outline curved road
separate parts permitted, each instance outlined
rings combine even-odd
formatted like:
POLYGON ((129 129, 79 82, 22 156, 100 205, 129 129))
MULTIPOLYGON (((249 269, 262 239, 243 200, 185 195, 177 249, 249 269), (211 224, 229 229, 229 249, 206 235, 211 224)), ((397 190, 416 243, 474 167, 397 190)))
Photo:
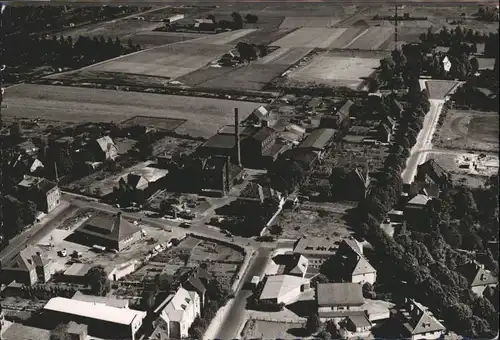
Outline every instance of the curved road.
POLYGON ((253 276, 262 276, 269 261, 273 250, 269 248, 259 248, 250 263, 248 269, 242 279, 239 287, 231 304, 222 316, 225 319, 219 324, 218 331, 216 334, 215 339, 221 339, 225 340, 239 338, 239 334, 237 334, 242 324, 245 320, 246 301, 252 294, 252 290, 242 289, 246 283, 250 281, 253 276))

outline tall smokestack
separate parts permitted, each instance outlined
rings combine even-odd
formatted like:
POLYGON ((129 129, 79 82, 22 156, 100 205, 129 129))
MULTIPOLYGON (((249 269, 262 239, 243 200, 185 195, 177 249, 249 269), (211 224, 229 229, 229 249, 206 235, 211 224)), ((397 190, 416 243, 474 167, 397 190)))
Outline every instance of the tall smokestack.
POLYGON ((237 156, 236 154, 237 160, 237 165, 241 167, 241 157, 240 140, 239 123, 240 125, 239 118, 239 113, 238 108, 236 108, 234 109, 235 129, 235 134, 236 150, 237 156))

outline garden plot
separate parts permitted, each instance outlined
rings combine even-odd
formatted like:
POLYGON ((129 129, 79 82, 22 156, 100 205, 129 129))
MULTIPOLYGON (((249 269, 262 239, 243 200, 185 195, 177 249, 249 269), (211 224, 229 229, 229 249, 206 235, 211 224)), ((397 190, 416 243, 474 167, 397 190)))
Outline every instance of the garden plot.
POLYGON ((473 150, 491 152, 498 152, 498 144, 499 124, 497 112, 484 112, 468 110, 449 110, 442 125, 434 136, 433 143, 437 148, 467 150, 473 150))
POLYGON ((279 28, 291 28, 314 27, 321 28, 328 27, 333 27, 340 20, 335 18, 329 17, 286 17, 281 24, 279 28))
POLYGON ((253 110, 261 104, 255 103, 207 98, 199 98, 158 94, 127 92, 97 89, 41 85, 23 84, 9 89, 9 96, 3 100, 7 107, 2 109, 3 115, 30 118, 41 118, 59 121, 86 122, 86 121, 99 122, 120 121, 137 116, 158 117, 187 120, 198 124, 208 134, 214 134, 220 127, 234 123, 233 112, 235 107, 239 107, 241 119, 245 119, 253 110))
POLYGON ((126 73, 173 78, 179 77, 202 67, 230 50, 230 46, 201 43, 198 39, 197 42, 182 42, 168 45, 148 50, 103 63, 91 68, 90 71, 96 71, 126 73))
POLYGON ((460 82, 452 80, 428 80, 424 83, 426 83, 426 87, 429 93, 429 99, 444 99, 448 95, 454 90, 456 89, 460 82))
POLYGON ((375 50, 379 48, 389 37, 393 36, 394 32, 394 28, 390 27, 371 27, 353 39, 354 40, 343 48, 358 49, 375 50))
POLYGON ((184 41, 206 37, 206 34, 192 33, 172 32, 168 32, 152 31, 150 32, 143 32, 125 37, 131 39, 134 45, 139 44, 142 48, 147 47, 163 45, 184 41))
POLYGON ((346 31, 346 28, 322 28, 309 27, 305 28, 301 28, 272 43, 272 45, 283 47, 299 47, 322 48, 327 48, 339 37, 346 31))
POLYGON ((363 78, 370 76, 379 65, 379 59, 371 58, 364 58, 339 56, 329 52, 315 55, 309 63, 289 73, 287 77, 293 82, 312 84, 322 84, 332 86, 345 86, 356 89, 363 83, 363 78))
POLYGON ((290 66, 296 63, 305 56, 313 50, 310 48, 288 48, 280 48, 276 50, 264 57, 254 62, 254 64, 261 64, 284 65, 288 65, 290 66))

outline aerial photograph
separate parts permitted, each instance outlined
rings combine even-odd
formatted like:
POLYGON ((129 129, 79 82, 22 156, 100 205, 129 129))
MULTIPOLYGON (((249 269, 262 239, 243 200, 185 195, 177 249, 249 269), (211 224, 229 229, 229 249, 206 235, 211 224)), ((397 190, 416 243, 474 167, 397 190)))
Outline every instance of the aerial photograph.
POLYGON ((156 2, 93 2, 49 1, 0 3, 0 340, 145 340, 320 339, 499 340, 499 9, 498 2, 378 1, 209 1, 169 0, 156 2))

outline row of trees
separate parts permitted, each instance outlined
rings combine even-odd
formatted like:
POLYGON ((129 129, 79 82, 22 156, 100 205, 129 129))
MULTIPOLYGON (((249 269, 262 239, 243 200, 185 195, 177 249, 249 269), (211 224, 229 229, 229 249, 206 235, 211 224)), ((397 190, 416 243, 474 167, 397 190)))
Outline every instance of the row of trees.
POLYGON ((8 76, 9 70, 16 70, 16 67, 26 67, 31 68, 46 65, 50 65, 58 68, 71 67, 71 68, 84 66, 93 63, 101 61, 139 50, 139 45, 134 46, 130 38, 127 47, 123 46, 118 38, 114 40, 110 38, 106 40, 103 36, 90 38, 81 36, 74 42, 71 36, 66 38, 53 36, 50 40, 44 35, 40 36, 26 35, 15 35, 17 36, 5 37, 6 43, 9 47, 5 52, 3 58, 5 63, 9 65, 6 71, 8 76))
POLYGON ((267 47, 264 45, 257 45, 244 42, 239 42, 236 46, 237 51, 240 55, 240 60, 248 62, 264 56, 268 54, 267 47))
POLYGON ((425 304, 445 320, 450 328, 468 336, 482 337, 495 335, 495 315, 492 310, 486 299, 474 299, 466 281, 457 273, 446 268, 455 268, 466 260, 462 254, 453 250, 446 242, 438 229, 422 234, 418 239, 412 232, 411 237, 407 237, 405 228, 394 240, 379 227, 390 209, 395 206, 402 191, 402 182, 400 174, 405 165, 411 147, 415 144, 417 135, 422 126, 423 119, 430 106, 426 92, 411 91, 408 95, 409 108, 403 115, 395 141, 385 162, 385 176, 378 181, 371 191, 367 199, 358 206, 358 224, 360 232, 376 249, 381 272, 386 272, 380 277, 386 277, 398 282, 402 280, 408 283, 401 289, 401 294, 415 298, 425 304), (384 267, 382 263, 392 263, 390 268, 384 267))

